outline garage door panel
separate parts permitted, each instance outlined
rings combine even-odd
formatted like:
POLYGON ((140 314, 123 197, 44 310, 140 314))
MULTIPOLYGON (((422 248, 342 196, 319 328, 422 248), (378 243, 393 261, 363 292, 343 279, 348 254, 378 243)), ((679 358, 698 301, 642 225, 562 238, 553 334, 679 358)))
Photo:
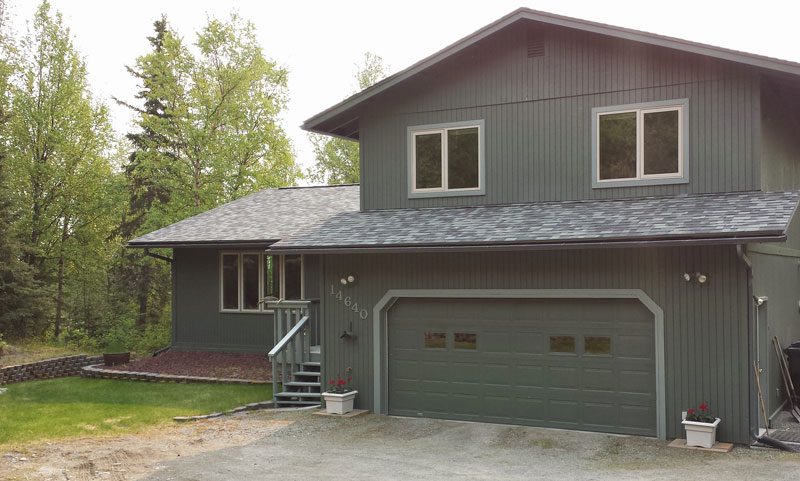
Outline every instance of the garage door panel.
POLYGON ((420 370, 419 366, 421 362, 417 361, 392 359, 393 373, 392 377, 396 380, 403 379, 418 379, 420 370))
POLYGON ((649 408, 642 406, 636 406, 624 405, 620 407, 622 422, 621 424, 625 426, 644 429, 648 428, 652 423, 652 413, 654 407, 649 408))
POLYGON ((504 354, 509 352, 508 346, 510 345, 512 337, 509 332, 483 331, 479 333, 478 347, 481 352, 488 353, 497 353, 504 354))
POLYGON ((641 393, 648 394, 652 392, 652 387, 654 383, 653 372, 631 371, 619 371, 619 389, 624 392, 633 393, 641 393))
POLYGON ((619 357, 632 358, 648 359, 652 358, 654 348, 652 336, 636 335, 618 335, 616 339, 616 347, 614 351, 615 356, 619 357))
POLYGON ((580 417, 579 403, 574 401, 552 400, 548 404, 548 410, 549 418, 556 422, 568 423, 573 424, 577 424, 580 417))
POLYGON ((587 424, 597 426, 602 426, 606 427, 611 426, 615 426, 619 424, 619 414, 620 410, 618 405, 607 403, 588 402, 583 404, 582 415, 583 417, 582 421, 587 424))
POLYGON ((577 368, 571 367, 548 367, 548 385, 557 388, 577 388, 579 385, 579 372, 577 368))
POLYGON ((523 330, 523 331, 515 333, 511 338, 510 346, 512 351, 516 353, 525 354, 525 353, 538 355, 546 352, 545 337, 541 332, 532 332, 523 330))
POLYGON ((656 435, 654 331, 652 314, 637 301, 608 299, 509 300, 497 299, 401 299, 389 312, 388 322, 389 372, 389 412, 393 414, 531 425, 650 435, 656 435), (574 338, 569 352, 551 352, 550 336, 574 338), (425 332, 445 332, 446 342, 434 349, 425 347, 425 332), (460 344, 455 342, 457 333, 474 333, 476 349, 458 349, 472 344, 462 335, 460 344))
POLYGON ((618 386, 616 373, 611 369, 584 369, 581 375, 581 385, 583 389, 606 391, 616 391, 618 386))

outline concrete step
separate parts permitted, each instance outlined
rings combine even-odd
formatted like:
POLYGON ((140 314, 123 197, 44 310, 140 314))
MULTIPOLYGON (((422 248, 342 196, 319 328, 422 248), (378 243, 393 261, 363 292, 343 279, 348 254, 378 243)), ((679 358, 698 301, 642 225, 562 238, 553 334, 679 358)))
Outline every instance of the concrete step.
POLYGON ((317 382, 297 381, 292 381, 284 384, 282 385, 285 387, 315 387, 319 388, 321 383, 317 382))
POLYGON ((300 376, 315 377, 319 378, 322 374, 320 372, 308 371, 298 371, 293 373, 295 377, 300 376))
POLYGON ((276 402, 276 407, 293 406, 320 406, 321 404, 317 402, 309 401, 304 401, 284 400, 280 400, 276 402))
POLYGON ((317 392, 281 392, 275 395, 276 398, 321 398, 321 393, 317 392))

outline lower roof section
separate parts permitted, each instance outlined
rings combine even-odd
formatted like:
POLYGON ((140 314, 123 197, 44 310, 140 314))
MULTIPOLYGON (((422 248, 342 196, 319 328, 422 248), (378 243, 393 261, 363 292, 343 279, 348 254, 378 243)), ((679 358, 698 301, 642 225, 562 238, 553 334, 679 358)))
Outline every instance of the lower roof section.
POLYGON ((296 187, 263 190, 128 241, 128 247, 220 247, 224 246, 237 247, 265 248, 275 241, 307 232, 330 217, 345 211, 357 211, 359 207, 359 187, 355 185, 296 187))
POLYGON ((272 251, 318 253, 347 252, 379 252, 505 249, 538 249, 739 243, 783 241, 800 199, 800 192, 772 192, 750 191, 746 192, 610 200, 548 202, 521 204, 342 212, 295 236, 281 240, 270 247, 272 251))

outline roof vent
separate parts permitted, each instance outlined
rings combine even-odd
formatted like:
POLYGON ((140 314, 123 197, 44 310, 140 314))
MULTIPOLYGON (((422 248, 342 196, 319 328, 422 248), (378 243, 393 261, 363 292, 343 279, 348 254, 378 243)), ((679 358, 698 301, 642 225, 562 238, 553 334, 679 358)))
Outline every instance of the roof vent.
POLYGON ((537 57, 541 57, 545 55, 545 48, 544 39, 541 35, 528 35, 527 46, 527 57, 530 58, 537 57))

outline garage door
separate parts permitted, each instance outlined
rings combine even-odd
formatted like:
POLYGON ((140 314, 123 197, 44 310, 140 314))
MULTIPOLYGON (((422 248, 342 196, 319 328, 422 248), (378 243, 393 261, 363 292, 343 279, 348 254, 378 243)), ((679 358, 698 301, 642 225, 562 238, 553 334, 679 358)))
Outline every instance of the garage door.
POLYGON ((389 414, 539 426, 656 436, 656 387, 653 314, 636 300, 600 299, 541 300, 535 299, 400 299, 388 313, 389 414))

